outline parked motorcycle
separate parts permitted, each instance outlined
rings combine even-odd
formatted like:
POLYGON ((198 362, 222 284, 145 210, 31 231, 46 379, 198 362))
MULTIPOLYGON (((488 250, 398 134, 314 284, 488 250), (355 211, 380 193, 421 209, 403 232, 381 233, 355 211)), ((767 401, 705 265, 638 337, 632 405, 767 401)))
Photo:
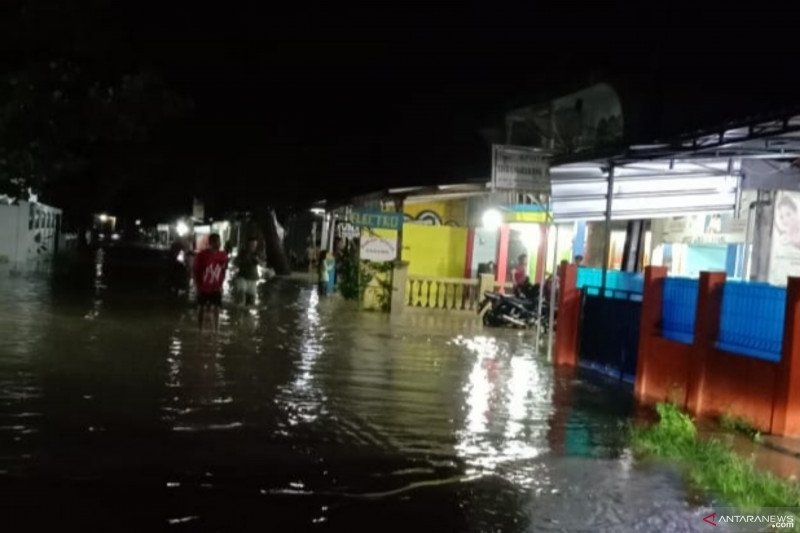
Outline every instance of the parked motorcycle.
MULTIPOLYGON (((509 326, 527 328, 534 327, 540 322, 539 307, 539 298, 540 294, 539 285, 526 284, 516 290, 516 295, 512 296, 493 292, 485 292, 485 298, 478 308, 478 313, 482 315, 483 325, 490 327, 509 326)), ((542 303, 541 316, 542 328, 547 329, 549 322, 549 305, 545 299, 542 303)))

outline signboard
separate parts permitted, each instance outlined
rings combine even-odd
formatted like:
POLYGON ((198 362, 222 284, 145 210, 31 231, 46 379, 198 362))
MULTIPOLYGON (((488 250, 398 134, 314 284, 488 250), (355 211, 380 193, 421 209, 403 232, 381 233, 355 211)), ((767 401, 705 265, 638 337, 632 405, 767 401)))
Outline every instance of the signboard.
POLYGON ((360 259, 379 262, 391 261, 397 259, 397 239, 396 235, 388 236, 379 235, 367 229, 361 230, 360 247, 360 259))
POLYGON ((770 284, 781 285, 786 285, 788 276, 800 276, 800 192, 780 191, 776 196, 773 226, 772 230, 768 280, 770 284))
POLYGON ((192 219, 196 221, 203 221, 205 217, 204 212, 204 204, 201 200, 197 198, 193 198, 193 202, 192 219))
POLYGON ((690 215, 653 221, 654 227, 660 225, 663 231, 660 241, 664 243, 703 244, 731 244, 744 243, 746 239, 747 218, 736 219, 732 214, 718 214, 690 215))
POLYGON ((500 145, 493 145, 492 164, 492 181, 494 189, 503 189, 550 194, 549 164, 547 155, 539 149, 516 146, 500 145))
POLYGON ((361 227, 366 227, 374 229, 382 229, 401 230, 404 217, 401 213, 374 211, 353 210, 351 216, 351 223, 356 226, 361 227))
POLYGON ((340 223, 337 227, 337 236, 348 240, 357 238, 361 235, 359 229, 355 226, 349 223, 340 223))

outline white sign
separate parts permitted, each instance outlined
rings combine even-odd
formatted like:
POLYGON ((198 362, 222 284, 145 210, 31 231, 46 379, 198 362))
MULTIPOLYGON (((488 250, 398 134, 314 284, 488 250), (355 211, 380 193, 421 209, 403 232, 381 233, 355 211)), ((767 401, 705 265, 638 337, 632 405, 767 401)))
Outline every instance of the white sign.
POLYGON ((369 230, 366 229, 361 232, 360 245, 360 259, 379 262, 383 262, 395 260, 397 256, 397 240, 396 236, 388 238, 380 236, 369 230))
POLYGON ((506 189, 539 193, 550 193, 549 161, 545 153, 537 149, 524 147, 503 145, 493 145, 492 164, 492 181, 495 189, 506 189))
POLYGON ((193 198, 193 212, 192 216, 193 220, 199 221, 203 221, 205 217, 204 212, 204 204, 201 200, 197 198, 193 198))
POLYGON ((710 214, 706 215, 690 215, 665 219, 661 222, 657 219, 653 224, 663 224, 663 233, 661 242, 668 243, 701 244, 727 244, 744 243, 746 239, 746 229, 747 219, 736 219, 730 214, 710 214))
POLYGON ((779 285, 786 285, 788 276, 800 276, 800 192, 779 191, 776 197, 773 228, 771 239, 768 282, 772 284, 779 285))
POLYGON ((338 236, 347 239, 352 239, 359 238, 360 234, 359 228, 356 227, 349 223, 342 223, 337 226, 338 230, 338 236))

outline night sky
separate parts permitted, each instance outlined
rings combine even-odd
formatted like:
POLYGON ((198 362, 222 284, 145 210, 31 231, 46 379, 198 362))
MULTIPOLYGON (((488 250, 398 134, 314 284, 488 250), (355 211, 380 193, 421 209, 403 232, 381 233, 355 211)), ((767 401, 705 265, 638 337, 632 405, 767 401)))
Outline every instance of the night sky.
POLYGON ((212 210, 254 207, 267 203, 283 206, 399 185, 457 182, 489 176, 489 139, 496 136, 503 112, 516 105, 535 103, 604 80, 612 81, 622 95, 632 140, 660 137, 795 100, 796 64, 789 17, 737 11, 728 4, 724 16, 676 6, 670 11, 637 4, 638 8, 527 3, 522 7, 495 3, 373 3, 343 7, 333 3, 199 2, 27 2, 4 2, 1 31, 8 43, 3 49, 5 69, 52 57, 66 57, 107 78, 143 69, 159 73, 170 87, 191 101, 191 110, 154 131, 146 143, 132 147, 125 164, 128 178, 112 187, 97 175, 94 183, 112 192, 79 191, 96 197, 93 205, 133 213, 139 208, 156 214, 188 208, 192 193, 204 196, 212 210))

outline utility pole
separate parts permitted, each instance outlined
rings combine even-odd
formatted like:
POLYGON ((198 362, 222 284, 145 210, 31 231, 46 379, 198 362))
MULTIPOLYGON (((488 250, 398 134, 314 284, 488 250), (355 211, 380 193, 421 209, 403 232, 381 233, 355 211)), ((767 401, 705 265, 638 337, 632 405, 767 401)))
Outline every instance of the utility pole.
MULTIPOLYGON (((392 196, 395 212, 402 216, 404 212, 404 202, 407 195, 399 194, 392 196)), ((398 229, 397 242, 397 254, 396 261, 402 261, 403 241, 403 223, 401 222, 398 229)))
POLYGON ((602 271, 601 298, 605 296, 605 291, 607 283, 607 275, 611 238, 611 222, 613 202, 614 182, 614 165, 612 161, 610 166, 608 175, 607 198, 605 218, 605 241, 603 258, 602 271))

